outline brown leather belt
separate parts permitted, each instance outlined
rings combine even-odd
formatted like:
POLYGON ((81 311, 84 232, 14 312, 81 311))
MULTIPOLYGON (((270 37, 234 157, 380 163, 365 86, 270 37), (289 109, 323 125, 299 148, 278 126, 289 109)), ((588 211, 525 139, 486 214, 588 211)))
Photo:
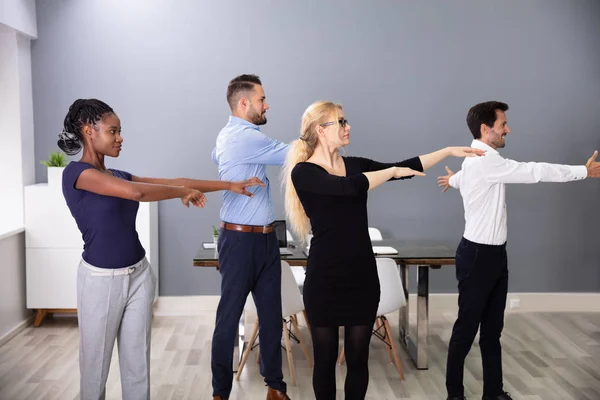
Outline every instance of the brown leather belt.
POLYGON ((236 224, 221 222, 221 228, 228 230, 240 232, 253 233, 259 233, 266 234, 270 233, 274 231, 274 226, 273 224, 265 226, 258 226, 244 225, 236 224))

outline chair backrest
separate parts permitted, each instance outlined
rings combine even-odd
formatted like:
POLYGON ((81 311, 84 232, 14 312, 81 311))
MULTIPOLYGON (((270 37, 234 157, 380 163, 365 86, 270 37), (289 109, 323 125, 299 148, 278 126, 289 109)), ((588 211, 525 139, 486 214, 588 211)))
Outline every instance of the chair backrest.
POLYGON ((294 266, 289 268, 291 268, 291 269, 297 284, 301 288, 304 284, 306 273, 304 267, 300 266, 294 266))
POLYGON ((381 316, 397 310, 407 305, 404 293, 404 289, 400 277, 399 270, 395 261, 389 258, 376 258, 377 268, 380 284, 380 301, 377 313, 377 316, 381 316))
POLYGON ((296 314, 304 310, 304 305, 298 285, 290 266, 287 262, 283 261, 281 262, 282 274, 281 280, 282 310, 282 315, 284 318, 294 314, 296 314))
POLYGON ((369 227, 368 230, 371 241, 379 241, 383 240, 383 238, 381 233, 378 228, 369 227))
MULTIPOLYGON (((285 317, 298 313, 304 310, 304 306, 297 279, 289 264, 285 261, 281 261, 282 274, 281 283, 282 307, 282 316, 285 317)), ((256 310, 256 307, 251 292, 247 297, 244 309, 256 310)))

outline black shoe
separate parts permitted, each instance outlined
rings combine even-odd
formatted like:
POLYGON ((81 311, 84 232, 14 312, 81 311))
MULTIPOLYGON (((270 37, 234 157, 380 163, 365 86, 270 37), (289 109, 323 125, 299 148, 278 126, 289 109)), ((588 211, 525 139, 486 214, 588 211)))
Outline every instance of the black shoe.
POLYGON ((462 396, 458 396, 460 397, 447 397, 447 399, 445 400, 467 400, 466 397, 462 396))
POLYGON ((496 396, 492 396, 484 395, 482 398, 482 400, 513 400, 509 393, 507 392, 503 392, 505 393, 496 396))

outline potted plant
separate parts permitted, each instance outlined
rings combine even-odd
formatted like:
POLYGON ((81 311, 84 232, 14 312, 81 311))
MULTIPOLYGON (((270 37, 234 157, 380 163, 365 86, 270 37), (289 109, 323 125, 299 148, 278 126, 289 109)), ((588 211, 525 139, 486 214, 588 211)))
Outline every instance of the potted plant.
POLYGON ((218 228, 213 225, 212 227, 213 229, 213 241, 216 247, 217 243, 219 234, 219 232, 218 228))
POLYGON ((65 154, 61 152, 51 152, 47 160, 40 161, 42 164, 48 167, 47 169, 48 173, 48 186, 54 186, 56 185, 61 186, 62 178, 62 174, 64 169, 68 163, 65 158, 65 154))

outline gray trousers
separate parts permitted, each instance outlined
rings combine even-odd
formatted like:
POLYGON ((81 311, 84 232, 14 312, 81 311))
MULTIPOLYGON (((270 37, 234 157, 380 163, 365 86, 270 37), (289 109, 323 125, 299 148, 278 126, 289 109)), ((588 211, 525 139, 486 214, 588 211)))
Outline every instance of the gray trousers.
POLYGON ((78 270, 77 288, 78 294, 78 317, 80 336, 79 364, 80 368, 80 399, 85 400, 101 400, 105 398, 106 384, 115 340, 117 338, 123 400, 150 399, 150 354, 152 310, 156 284, 156 279, 148 261, 145 258, 133 266, 114 270, 96 268, 82 260, 78 270))

